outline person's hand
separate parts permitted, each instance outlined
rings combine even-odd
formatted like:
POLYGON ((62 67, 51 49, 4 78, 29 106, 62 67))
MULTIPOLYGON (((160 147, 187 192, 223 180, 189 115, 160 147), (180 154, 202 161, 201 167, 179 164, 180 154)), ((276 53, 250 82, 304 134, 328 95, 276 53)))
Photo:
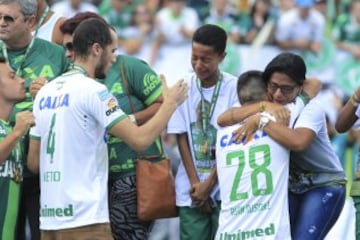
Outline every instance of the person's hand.
POLYGON ((317 43, 318 42, 314 42, 310 44, 309 50, 315 53, 319 53, 321 50, 321 44, 317 43))
POLYGON ((358 100, 359 99, 360 101, 360 87, 358 87, 354 93, 354 97, 357 98, 354 100, 358 100))
POLYGON ((146 23, 141 23, 143 24, 139 25, 139 28, 142 35, 144 36, 148 35, 151 30, 152 26, 150 24, 146 23))
POLYGON ((244 145, 252 139, 250 136, 254 134, 257 131, 260 119, 260 114, 255 114, 247 119, 238 129, 233 132, 234 137, 234 141, 237 143, 243 142, 244 145))
POLYGON ((34 99, 36 95, 39 90, 48 82, 46 78, 44 77, 37 77, 39 78, 35 78, 30 85, 29 90, 30 88, 30 90, 31 95, 34 99))
POLYGON ((212 213, 213 209, 212 199, 210 198, 206 199, 208 200, 203 201, 201 205, 197 206, 201 212, 206 213, 212 213))
POLYGON ((288 125, 291 113, 289 109, 279 104, 268 102, 266 102, 266 111, 275 117, 276 121, 286 125, 288 125))
POLYGON ((20 136, 24 136, 28 132, 29 128, 35 125, 35 119, 32 112, 28 111, 24 111, 16 114, 16 120, 15 125, 13 129, 13 132, 20 136))
POLYGON ((310 48, 310 44, 311 44, 309 40, 303 39, 299 39, 295 41, 294 42, 294 47, 302 50, 309 50, 310 48))
POLYGON ((179 31, 182 35, 186 36, 187 34, 187 30, 185 26, 183 25, 181 25, 179 29, 179 31))
MULTIPOLYGON (((210 190, 211 192, 211 187, 208 181, 203 181, 205 182, 198 182, 192 185, 190 191, 190 196, 193 202, 198 203, 200 203, 205 201, 209 198, 210 190)), ((198 205, 200 204, 195 204, 198 205)))
POLYGON ((355 59, 356 58, 358 60, 360 60, 360 47, 356 46, 352 48, 352 51, 351 51, 355 59))
POLYGON ((160 79, 162 84, 163 92, 163 102, 169 102, 173 103, 177 106, 183 103, 186 99, 188 95, 188 86, 184 81, 183 79, 176 82, 172 87, 168 87, 166 81, 165 77, 164 75, 160 75, 160 79))

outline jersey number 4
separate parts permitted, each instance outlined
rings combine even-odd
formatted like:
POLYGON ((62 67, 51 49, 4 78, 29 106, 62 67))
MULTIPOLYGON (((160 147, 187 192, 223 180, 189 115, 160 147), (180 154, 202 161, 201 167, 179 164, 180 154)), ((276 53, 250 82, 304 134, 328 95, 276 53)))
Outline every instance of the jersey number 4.
POLYGON ((49 134, 47 144, 47 154, 50 154, 51 159, 50 162, 51 164, 53 161, 53 157, 55 149, 55 134, 54 129, 56 118, 56 114, 53 114, 52 119, 51 117, 51 122, 49 134))

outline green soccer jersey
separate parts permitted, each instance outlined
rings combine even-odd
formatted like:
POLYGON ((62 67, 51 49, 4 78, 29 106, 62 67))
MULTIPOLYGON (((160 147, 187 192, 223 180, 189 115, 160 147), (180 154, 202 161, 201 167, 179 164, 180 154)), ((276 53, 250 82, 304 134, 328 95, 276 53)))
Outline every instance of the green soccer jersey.
POLYGON ((360 40, 360 27, 356 20, 351 17, 351 15, 347 14, 343 14, 338 17, 336 22, 333 28, 333 32, 332 34, 334 39, 338 41, 342 41, 346 42, 359 44, 360 40))
MULTIPOLYGON (((3 164, 0 165, 0 232, 0 239, 15 239, 14 235, 15 233, 16 219, 17 219, 20 190, 20 182, 22 179, 22 165, 23 150, 22 143, 19 142, 12 151, 3 164)), ((8 123, 0 119, 0 142, 4 141, 3 140, 12 130, 8 123)))
MULTIPOLYGON (((7 49, 8 61, 10 65, 15 72, 19 70, 19 76, 25 79, 26 96, 25 100, 15 105, 10 117, 10 122, 12 125, 15 121, 15 117, 16 113, 26 110, 32 110, 33 99, 30 94, 29 87, 33 80, 38 77, 44 77, 50 81, 60 75, 68 69, 70 65, 70 61, 66 58, 64 48, 58 45, 39 38, 35 38, 34 42, 27 55, 26 54, 28 46, 22 49, 14 50, 7 49)), ((0 44, 0 56, 4 58, 4 44, 0 44)), ((25 169, 24 175, 26 176, 30 173, 25 169)), ((27 139, 25 142, 27 146, 27 139)))
MULTIPOLYGON (((153 103, 162 93, 162 89, 160 80, 156 73, 144 62, 136 58, 128 56, 120 55, 109 71, 105 80, 105 84, 113 95, 117 98, 120 107, 125 113, 129 114, 133 113, 129 99, 130 97, 134 105, 135 112, 143 110, 153 103), (122 64, 124 69, 123 73, 126 79, 130 96, 126 92, 123 82, 122 75, 122 64)), ((145 152, 138 153, 133 150, 124 142, 114 137, 109 136, 108 143, 110 174, 110 179, 115 180, 127 176, 135 175, 135 161, 137 157, 153 155, 158 155, 159 157, 154 159, 154 161, 161 159, 161 141, 159 137, 145 152)))

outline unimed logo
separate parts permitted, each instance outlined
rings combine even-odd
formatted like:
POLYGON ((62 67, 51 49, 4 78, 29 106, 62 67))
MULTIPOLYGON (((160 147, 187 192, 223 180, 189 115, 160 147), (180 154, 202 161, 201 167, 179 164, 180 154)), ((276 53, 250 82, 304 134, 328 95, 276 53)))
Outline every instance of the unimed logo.
POLYGON ((234 233, 230 233, 226 232, 220 233, 220 240, 238 240, 255 239, 260 237, 274 235, 275 233, 275 227, 273 223, 271 223, 268 227, 262 228, 258 228, 251 230, 238 230, 238 231, 234 233))
POLYGON ((73 216, 73 206, 74 205, 70 204, 66 207, 58 207, 60 208, 53 207, 49 207, 46 205, 45 204, 43 208, 42 206, 40 213, 41 213, 41 217, 68 217, 73 216))

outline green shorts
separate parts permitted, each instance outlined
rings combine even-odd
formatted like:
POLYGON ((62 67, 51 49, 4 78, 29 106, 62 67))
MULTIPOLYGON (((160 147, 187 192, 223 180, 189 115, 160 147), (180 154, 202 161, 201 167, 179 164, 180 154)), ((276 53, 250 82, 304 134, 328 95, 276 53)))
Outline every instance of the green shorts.
POLYGON ((201 212, 198 208, 184 207, 179 207, 180 229, 180 240, 209 240, 214 239, 218 226, 218 221, 220 209, 220 202, 218 202, 217 206, 214 208, 212 213, 205 213, 201 212))

